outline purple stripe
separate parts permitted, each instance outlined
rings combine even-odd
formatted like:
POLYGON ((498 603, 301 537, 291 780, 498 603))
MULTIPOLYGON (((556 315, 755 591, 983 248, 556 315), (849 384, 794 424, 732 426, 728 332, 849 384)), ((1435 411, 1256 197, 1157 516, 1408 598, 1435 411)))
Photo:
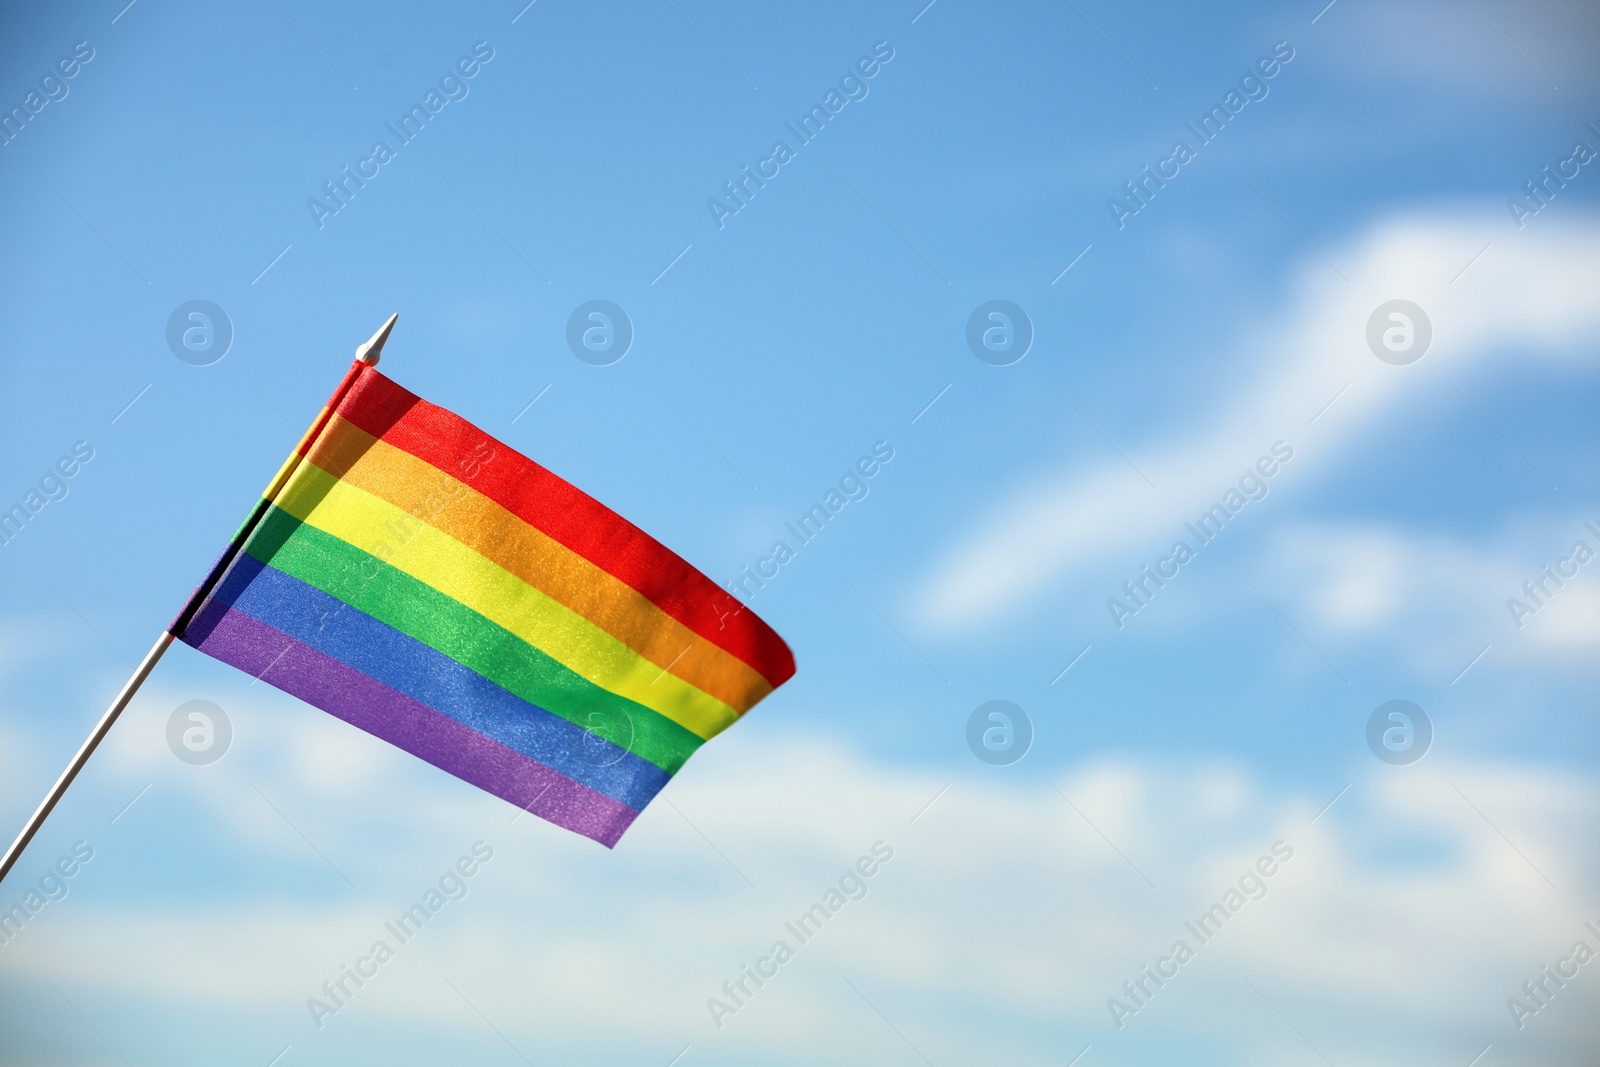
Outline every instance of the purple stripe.
POLYGON ((570 779, 342 663, 240 612, 229 610, 194 647, 307 702, 541 818, 612 847, 638 814, 624 805, 570 779))

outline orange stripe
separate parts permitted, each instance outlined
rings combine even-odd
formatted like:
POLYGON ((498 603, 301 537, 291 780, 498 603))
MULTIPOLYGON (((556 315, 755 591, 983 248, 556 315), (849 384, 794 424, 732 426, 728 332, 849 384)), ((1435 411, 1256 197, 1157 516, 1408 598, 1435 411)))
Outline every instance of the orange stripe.
POLYGON ((772 691, 764 677, 740 658, 690 630, 635 589, 552 538, 461 481, 405 451, 376 438, 336 415, 307 458, 334 476, 397 507, 466 546, 605 631, 659 667, 742 713, 772 691))
POLYGON ((373 369, 363 374, 338 406, 338 413, 372 435, 466 481, 513 514, 631 586, 690 629, 749 663, 775 688, 794 675, 792 651, 768 625, 727 591, 644 531, 565 480, 456 415, 412 394, 373 369))

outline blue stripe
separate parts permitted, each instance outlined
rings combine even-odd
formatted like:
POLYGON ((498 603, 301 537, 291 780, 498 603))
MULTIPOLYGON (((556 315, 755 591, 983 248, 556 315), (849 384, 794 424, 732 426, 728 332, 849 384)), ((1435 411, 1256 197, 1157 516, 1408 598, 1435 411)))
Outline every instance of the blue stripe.
POLYGON ((520 753, 639 812, 671 777, 666 771, 566 719, 521 698, 438 651, 314 587, 242 553, 214 592, 214 599, 276 629, 520 753))

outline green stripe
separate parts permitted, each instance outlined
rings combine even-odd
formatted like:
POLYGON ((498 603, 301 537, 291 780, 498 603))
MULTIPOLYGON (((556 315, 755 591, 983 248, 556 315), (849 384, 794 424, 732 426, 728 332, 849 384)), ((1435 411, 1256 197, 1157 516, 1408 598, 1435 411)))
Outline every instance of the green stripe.
POLYGON ((600 723, 605 737, 672 774, 704 740, 684 727, 649 708, 615 694, 587 680, 542 651, 464 605, 368 553, 305 523, 273 505, 243 548, 250 556, 317 588, 451 658, 524 699, 591 731, 600 723), (632 741, 624 744, 628 731, 624 723, 632 724, 632 741))

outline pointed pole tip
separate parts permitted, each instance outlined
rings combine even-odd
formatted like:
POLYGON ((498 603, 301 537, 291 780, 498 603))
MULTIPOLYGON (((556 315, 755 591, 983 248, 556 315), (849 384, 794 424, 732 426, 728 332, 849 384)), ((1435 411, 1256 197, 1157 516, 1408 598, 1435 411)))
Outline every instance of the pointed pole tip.
POLYGON ((358 347, 355 354, 355 358, 374 366, 379 362, 381 351, 398 318, 398 313, 395 313, 380 327, 368 341, 358 347))

